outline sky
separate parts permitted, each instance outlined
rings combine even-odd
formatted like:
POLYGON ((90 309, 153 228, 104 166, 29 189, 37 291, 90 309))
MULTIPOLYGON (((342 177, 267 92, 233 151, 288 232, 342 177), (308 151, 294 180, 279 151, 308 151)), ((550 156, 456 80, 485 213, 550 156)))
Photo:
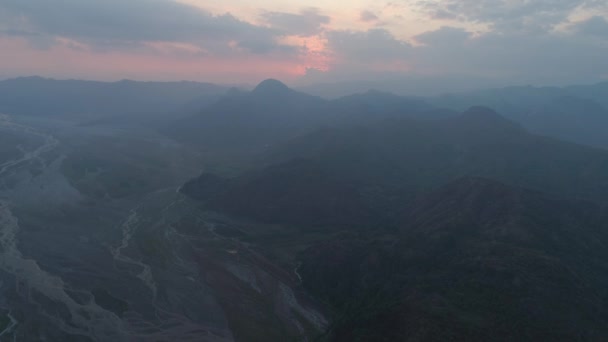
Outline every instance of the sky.
POLYGON ((433 80, 437 82, 508 85, 514 84, 557 85, 608 81, 608 1, 600 0, 312 0, 1 0, 0 5, 0 78, 34 75, 63 79, 68 78, 104 80, 187 80, 237 84, 254 84, 266 78, 276 78, 295 85, 361 81, 388 82, 433 80))

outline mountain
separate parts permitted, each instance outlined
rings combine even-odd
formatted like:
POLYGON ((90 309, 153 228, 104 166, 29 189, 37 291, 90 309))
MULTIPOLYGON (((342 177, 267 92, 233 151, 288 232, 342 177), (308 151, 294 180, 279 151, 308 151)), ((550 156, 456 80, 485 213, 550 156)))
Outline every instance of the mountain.
POLYGON ((608 179, 604 172, 608 169, 608 153, 602 150, 565 142, 532 134, 519 125, 506 119, 490 109, 482 107, 473 107, 459 116, 440 120, 427 121, 402 119, 389 120, 365 127, 324 129, 292 141, 266 154, 266 162, 271 165, 293 159, 311 160, 322 164, 330 172, 345 179, 390 187, 403 187, 411 189, 429 189, 463 176, 482 176, 553 193, 562 193, 567 195, 606 199, 608 179))
MULTIPOLYGON (((254 222, 262 222, 270 216, 274 223, 294 225, 298 220, 304 229, 295 232, 285 227, 277 229, 273 236, 261 235, 257 248, 270 253, 287 248, 300 265, 295 269, 303 287, 315 298, 327 304, 333 313, 332 322, 325 336, 327 341, 376 341, 399 340, 436 341, 530 341, 547 340, 564 341, 579 340, 600 341, 608 337, 608 275, 608 208, 603 204, 551 195, 480 177, 459 178, 411 200, 402 202, 397 210, 395 227, 388 229, 381 223, 365 226, 353 223, 362 219, 366 224, 373 221, 356 213, 351 221, 339 220, 343 212, 328 204, 343 195, 350 195, 335 184, 304 180, 305 176, 316 179, 319 172, 293 162, 293 166, 301 169, 299 185, 285 183, 276 167, 263 182, 252 175, 249 184, 236 185, 238 196, 228 197, 248 207, 254 222), (335 211, 337 222, 325 222, 330 229, 312 229, 316 223, 309 217, 322 217, 314 207, 319 199, 327 211, 335 211), (276 204, 284 206, 274 212, 267 209, 276 204), (303 207, 299 217, 293 211, 298 205, 303 207), (332 196, 324 203, 324 196, 332 196)), ((256 237, 259 225, 243 224, 246 235, 256 237)), ((208 184, 217 184, 217 179, 207 179, 208 184)), ((220 188, 207 187, 216 194, 220 188)), ((232 187, 236 183, 244 180, 231 180, 232 187)), ((351 192, 353 201, 359 197, 351 192)))
POLYGON ((608 82, 592 85, 563 87, 513 87, 490 89, 473 92, 445 95, 427 99, 431 103, 439 107, 457 110, 463 110, 473 105, 481 105, 493 108, 501 114, 521 124, 532 132, 570 141, 597 147, 608 148, 608 135, 603 133, 608 126, 608 82))
POLYGON ((207 83, 185 82, 140 82, 125 80, 117 82, 106 82, 71 80, 57 80, 38 77, 25 77, 0 81, 0 112, 16 115, 47 116, 74 118, 82 122, 104 118, 112 118, 130 116, 141 116, 149 118, 154 116, 171 114, 192 102, 207 104, 213 101, 227 90, 224 87, 207 83))
POLYGON ((178 140, 197 144, 206 148, 230 150, 239 149, 262 149, 268 145, 291 138, 310 129, 324 118, 326 101, 316 97, 294 91, 278 81, 274 80, 267 80, 259 84, 252 92, 231 92, 198 114, 176 121, 163 132, 178 140))
POLYGON ((461 177, 479 176, 554 194, 604 201, 608 200, 608 152, 531 134, 520 126, 484 107, 474 107, 457 117, 438 120, 393 119, 362 127, 328 128, 297 138, 269 152, 262 163, 234 178, 211 182, 205 181, 210 176, 204 174, 201 179, 189 182, 181 191, 192 197, 209 202, 211 208, 232 214, 271 222, 301 225, 320 224, 360 226, 394 223, 400 207, 412 200, 419 194, 436 188, 461 177), (334 221, 330 222, 322 217, 332 217, 334 221))
MULTIPOLYGON (((427 120, 405 115, 320 128, 271 147, 250 168, 232 176, 207 172, 185 184, 180 191, 199 202, 209 214, 219 214, 220 227, 240 227, 229 230, 284 268, 293 267, 294 276, 314 299, 326 304, 333 316, 324 337, 329 341, 505 341, 574 340, 601 341, 608 338, 608 192, 608 151, 533 134, 523 126, 488 108, 476 106, 459 115, 427 120)), ((365 110, 374 107, 373 94, 345 101, 365 110)), ((583 106, 579 99, 564 98, 562 108, 583 106)), ((290 91, 269 82, 270 93, 290 91)), ((588 111, 598 107, 589 100, 583 100, 588 111)), ((376 108, 364 114, 366 119, 376 108)))
POLYGON ((608 267, 606 208, 589 202, 566 200, 480 178, 464 178, 455 181, 419 199, 406 210, 399 232, 390 238, 335 238, 311 247, 300 255, 302 265, 299 270, 305 287, 320 298, 331 303, 338 313, 328 334, 331 341, 363 340, 368 341, 403 340, 430 341, 537 341, 542 340, 565 341, 579 340, 598 341, 608 338, 608 299, 606 271, 608 267))
POLYGON ((162 131, 175 139, 197 145, 206 150, 211 150, 223 155, 235 152, 254 154, 260 152, 321 127, 346 126, 356 124, 361 124, 392 117, 423 117, 433 118, 449 115, 449 112, 436 110, 420 99, 406 98, 378 92, 371 92, 351 96, 331 101, 296 91, 291 89, 279 81, 270 79, 262 82, 250 92, 232 91, 215 103, 192 116, 178 120, 162 131))
POLYGON ((526 112, 531 108, 535 108, 567 94, 566 90, 556 87, 513 86, 511 87, 486 89, 460 93, 445 94, 440 96, 429 98, 430 102, 439 107, 443 107, 461 111, 475 105, 489 107, 508 117, 513 114, 521 114, 526 112))
POLYGON ((281 82, 275 79, 267 79, 258 84, 253 90, 252 93, 261 97, 265 96, 270 98, 274 98, 276 96, 289 96, 296 91, 291 90, 288 86, 281 82))
POLYGON ((337 121, 344 121, 352 123, 362 124, 384 119, 396 118, 437 119, 457 115, 457 112, 434 107, 428 103, 425 99, 418 97, 410 97, 400 96, 390 93, 372 90, 362 93, 358 93, 336 99, 331 102, 337 121))
POLYGON ((523 123, 531 130, 540 134, 551 136, 570 141, 573 141, 592 146, 608 148, 608 136, 605 131, 608 127, 608 109, 597 102, 593 100, 580 98, 571 96, 564 96, 556 99, 530 111, 523 117, 519 121, 523 123))
POLYGON ((356 227, 377 220, 362 198, 356 185, 345 182, 338 177, 330 174, 320 165, 302 160, 296 160, 270 167, 258 172, 254 172, 235 179, 227 179, 211 174, 204 174, 200 177, 188 182, 181 188, 182 192, 196 199, 206 202, 207 207, 232 215, 245 216, 262 222, 294 224, 306 226, 327 226, 356 227))
POLYGON ((596 101, 605 107, 608 107, 608 81, 606 81, 591 85, 578 85, 566 87, 566 91, 575 96, 596 101))

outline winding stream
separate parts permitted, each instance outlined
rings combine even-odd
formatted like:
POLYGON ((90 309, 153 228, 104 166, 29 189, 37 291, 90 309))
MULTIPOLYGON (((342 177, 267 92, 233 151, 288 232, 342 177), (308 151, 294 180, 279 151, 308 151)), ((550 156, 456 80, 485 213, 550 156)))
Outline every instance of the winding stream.
POLYGON ((14 275, 17 282, 24 283, 29 291, 33 290, 56 302, 65 304, 70 314, 69 321, 56 317, 57 325, 70 334, 78 334, 88 336, 94 339, 103 339, 114 338, 122 341, 126 336, 126 332, 121 330, 122 322, 115 314, 100 307, 93 301, 83 304, 76 302, 66 291, 68 287, 61 278, 50 274, 40 268, 35 260, 24 258, 17 246, 17 235, 19 228, 18 219, 14 217, 7 202, 0 200, 0 269, 14 275))
POLYGON ((151 291, 154 299, 156 299, 157 293, 157 287, 152 274, 150 265, 134 259, 123 254, 122 251, 128 247, 129 243, 139 224, 139 217, 136 210, 132 210, 129 216, 121 226, 122 232, 122 239, 119 246, 111 249, 114 260, 133 265, 142 268, 141 272, 136 275, 151 291))
MULTIPOLYGON (((96 340, 107 340, 111 339, 119 341, 126 339, 126 333, 122 326, 122 321, 113 313, 100 307, 92 299, 88 303, 80 304, 66 292, 71 289, 61 278, 41 269, 36 260, 25 258, 18 248, 18 234, 20 230, 19 221, 14 215, 11 209, 12 204, 6 194, 0 192, 0 196, 5 198, 0 200, 0 269, 14 276, 17 289, 25 290, 28 294, 34 291, 57 303, 62 303, 67 309, 70 317, 52 317, 59 328, 67 333, 88 336, 96 340)), ((46 164, 42 159, 42 155, 53 150, 59 145, 59 141, 52 136, 41 133, 24 126, 10 122, 7 116, 0 116, 0 129, 16 131, 23 134, 29 134, 43 138, 43 144, 32 151, 25 151, 21 157, 0 164, 0 176, 6 176, 9 171, 18 172, 20 167, 35 161, 41 162, 46 170, 46 164)), ((8 328, 4 330, 2 334, 12 334, 15 339, 15 327, 20 323, 10 314, 11 323, 8 328)), ((32 295, 27 295, 28 301, 33 301, 32 295)))
MULTIPOLYGON (((194 204, 189 204, 176 187, 165 188, 123 201, 82 201, 84 197, 69 184, 60 167, 73 141, 69 135, 61 142, 52 135, 11 121, 10 117, 0 114, 0 133, 10 131, 28 139, 27 148, 18 147, 19 155, 13 159, 0 161, 0 276, 12 286, 0 293, 9 298, 5 323, 0 333, 0 341, 8 340, 45 338, 52 340, 62 334, 87 337, 95 341, 201 341, 232 341, 234 337, 224 318, 222 308, 213 294, 200 279, 200 265, 182 252, 181 246, 193 247, 192 242, 202 237, 182 235, 173 226, 186 215, 196 215, 197 223, 205 226, 214 242, 238 243, 243 252, 255 254, 247 245, 217 234, 215 224, 199 217, 194 204), (148 236, 168 244, 168 267, 158 267, 156 259, 138 249, 148 236), (91 285, 129 303, 128 310, 110 310, 113 306, 102 300, 96 303, 91 285), (58 223, 47 221, 41 212, 55 202, 74 204, 75 210, 63 214, 60 204, 44 212, 59 218, 58 223), (47 337, 28 330, 40 323, 42 333, 50 332, 47 337), (82 245, 60 250, 67 242, 81 241, 82 245), (144 290, 133 295, 131 284, 144 290), (118 286, 111 290, 118 279, 118 286), (30 140, 39 143, 32 146, 30 140)), ((302 316, 316 327, 328 324, 321 315, 301 305, 290 287, 281 282, 277 295, 282 306, 298 314, 289 317, 298 327, 302 316)), ((226 271, 249 285, 259 294, 264 293, 263 282, 258 281, 253 264, 249 266, 227 265, 226 271)), ((301 283, 299 264, 293 271, 301 283)))

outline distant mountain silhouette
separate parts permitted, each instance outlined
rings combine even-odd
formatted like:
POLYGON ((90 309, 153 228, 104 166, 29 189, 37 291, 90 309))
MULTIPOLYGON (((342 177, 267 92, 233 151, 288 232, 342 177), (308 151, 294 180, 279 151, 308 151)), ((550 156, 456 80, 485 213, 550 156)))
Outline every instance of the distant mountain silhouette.
POLYGON ((227 88, 207 83, 185 82, 140 82, 125 80, 117 82, 106 82, 71 80, 57 80, 38 77, 24 77, 15 79, 0 81, 0 112, 17 115, 54 116, 70 117, 83 122, 104 118, 118 118, 130 116, 139 116, 150 119, 160 115, 174 116, 176 111, 181 110, 193 102, 205 105, 213 101, 221 94, 225 92, 227 88))
POLYGON ((604 107, 608 108, 608 81, 604 81, 596 84, 588 85, 577 85, 565 87, 565 90, 570 94, 574 96, 595 101, 599 103, 604 107))
POLYGON ((604 107, 594 100, 584 99, 571 96, 562 96, 544 105, 530 111, 525 118, 520 120, 530 129, 541 134, 557 137, 565 140, 577 142, 587 145, 608 148, 608 134, 605 133, 608 129, 608 109, 604 107))
POLYGON ((178 140, 198 144, 207 149, 236 150, 260 150, 274 143, 294 137, 311 129, 324 119, 326 101, 319 98, 291 90, 281 83, 275 80, 267 80, 258 85, 252 92, 238 93, 230 93, 198 114, 179 120, 165 130, 166 133, 178 140))
POLYGON ((331 101, 334 113, 338 122, 343 121, 360 124, 364 124, 383 119, 405 117, 423 119, 435 119, 457 115, 457 112, 436 108, 432 106, 422 98, 398 96, 394 94, 374 90, 370 90, 364 93, 360 93, 347 96, 331 101))
POLYGON ((164 130, 165 133, 178 140, 199 145, 202 149, 219 150, 224 154, 236 151, 259 152, 323 126, 341 126, 365 123, 388 117, 426 116, 431 117, 442 116, 441 112, 433 112, 431 107, 420 100, 402 98, 388 94, 370 93, 331 101, 292 90, 279 81, 270 79, 262 82, 250 92, 231 92, 214 104, 206 108, 200 113, 178 121, 164 130), (392 98, 391 103, 383 104, 386 98, 392 98))
POLYGON ((263 81, 255 87, 252 93, 263 96, 266 95, 272 96, 288 94, 295 91, 292 90, 283 83, 277 80, 273 79, 268 79, 263 81))
POLYGON ((343 178, 366 182, 420 189, 431 188, 462 176, 483 176, 518 185, 555 193, 603 199, 607 192, 608 176, 604 175, 608 167, 608 153, 601 150, 577 145, 531 134, 520 126, 499 116, 493 111, 479 107, 472 109, 457 117, 431 121, 405 120, 391 120, 366 127, 322 130, 294 140, 266 155, 267 163, 277 163, 296 158, 316 161, 343 178))
POLYGON ((583 144, 604 148, 608 148, 608 134, 603 133, 608 129, 608 81, 594 85, 559 88, 555 87, 512 87, 484 90, 466 93, 446 95, 427 100, 433 104, 440 107, 461 110, 473 105, 484 105, 492 108, 508 118, 518 122, 527 128, 536 133, 583 144))

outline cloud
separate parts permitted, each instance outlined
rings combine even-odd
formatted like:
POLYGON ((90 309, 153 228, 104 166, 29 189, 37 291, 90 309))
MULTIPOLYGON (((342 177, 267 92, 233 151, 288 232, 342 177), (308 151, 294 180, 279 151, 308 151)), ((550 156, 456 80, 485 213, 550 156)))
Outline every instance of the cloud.
POLYGON ((579 23, 580 34, 556 33, 489 32, 473 34, 465 29, 446 26, 420 34, 413 39, 422 45, 413 46, 383 30, 373 30, 362 32, 341 31, 328 33, 328 45, 335 55, 336 60, 327 72, 309 70, 303 82, 316 83, 378 81, 373 87, 380 88, 382 84, 390 86, 387 90, 417 93, 491 86, 518 85, 524 84, 551 85, 597 82, 602 80, 602 70, 608 70, 608 45, 594 37, 603 33, 605 21, 596 19, 579 23))
POLYGON ((418 35, 413 38, 418 42, 427 45, 449 45, 460 44, 466 41, 471 37, 471 33, 461 28, 443 26, 439 29, 435 31, 429 31, 418 35))
POLYGON ((591 9, 601 7, 603 2, 596 0, 544 0, 524 1, 502 0, 429 0, 417 2, 418 8, 434 19, 445 19, 473 23, 486 23, 494 30, 505 32, 511 32, 515 31, 526 32, 550 31, 556 25, 565 21, 572 12, 577 9, 591 9))
POLYGON ((374 13, 368 10, 364 10, 360 12, 359 20, 366 23, 375 22, 379 21, 379 17, 374 13))
POLYGON ((261 19, 273 28, 277 29, 285 35, 310 36, 315 35, 321 32, 323 25, 330 24, 330 16, 322 15, 318 9, 314 8, 303 9, 299 14, 280 12, 265 12, 261 14, 261 19))
POLYGON ((467 75, 488 77, 503 80, 503 82, 539 84, 557 84, 598 81, 598 70, 608 70, 608 46, 577 35, 543 33, 535 34, 489 32, 478 36, 460 36, 459 41, 452 44, 447 43, 450 30, 452 35, 458 31, 444 29, 420 35, 424 38, 434 37, 432 44, 416 48, 412 58, 415 68, 420 71, 447 74, 459 73, 467 75))
POLYGON ((388 31, 384 29, 372 29, 367 31, 331 31, 326 34, 328 42, 328 48, 342 61, 365 62, 370 63, 403 60, 409 56, 413 47, 408 43, 397 39, 388 31))
POLYGON ((44 50, 49 48, 55 44, 55 39, 46 35, 36 32, 26 30, 7 28, 9 29, 0 29, 0 37, 5 36, 11 38, 22 38, 28 41, 30 45, 38 49, 44 50))
POLYGON ((53 1, 43 0, 3 0, 0 4, 0 11, 5 12, 5 24, 9 29, 25 31, 50 37, 65 37, 89 44, 102 49, 124 48, 128 46, 137 46, 143 42, 158 41, 187 43, 195 45, 209 51, 217 47, 236 42, 234 45, 253 53, 265 53, 276 50, 281 51, 286 50, 276 43, 277 30, 271 28, 256 26, 238 19, 230 14, 220 15, 213 15, 196 7, 168 0, 57 0, 53 1))
POLYGON ((595 16, 578 23, 574 24, 574 31, 579 34, 600 37, 608 40, 608 20, 601 16, 595 16))
POLYGON ((326 45, 326 52, 329 57, 328 70, 320 70, 313 68, 308 68, 305 74, 300 83, 307 83, 346 82, 352 80, 375 79, 395 76, 396 72, 401 73, 408 68, 407 61, 412 56, 413 47, 407 42, 399 40, 386 29, 375 28, 364 31, 340 30, 329 31, 325 33, 326 45))
MULTIPOLYGON (((490 79, 506 83, 554 84, 597 81, 608 69, 608 21, 599 8, 608 9, 605 0, 407 0, 387 4, 381 12, 363 11, 330 18, 322 9, 309 8, 298 11, 300 2, 272 7, 271 1, 263 1, 267 8, 249 13, 241 0, 227 0, 215 8, 232 7, 243 17, 226 14, 215 14, 184 3, 194 0, 25 0, 0 0, 0 41, 21 52, 10 51, 12 56, 28 57, 34 71, 65 61, 73 54, 63 71, 68 73, 73 64, 87 65, 82 72, 85 77, 92 64, 87 64, 87 58, 99 62, 103 57, 129 61, 130 65, 119 71, 155 75, 155 69, 163 69, 166 77, 172 69, 188 79, 185 65, 197 70, 200 80, 205 76, 201 72, 220 74, 213 66, 222 65, 221 71, 260 76, 275 67, 288 75, 301 75, 307 67, 317 67, 325 72, 309 72, 311 79, 328 82, 335 80, 404 78, 420 80, 425 77, 455 80, 490 79), (412 37, 407 35, 427 27, 428 31, 412 37), (383 24, 378 17, 382 12, 382 19, 394 18, 383 24), (413 26, 402 27, 403 19, 413 26), (291 12, 279 8, 296 8, 291 12), (255 68, 259 62, 265 69, 255 68), (245 65, 253 69, 245 72, 245 65), (252 18, 250 23, 241 18, 252 18)), ((0 72, 12 74, 17 70, 7 63, 0 67, 0 72)), ((360 3, 357 8, 383 8, 370 1, 366 4, 360 3)), ((229 79, 239 80, 236 73, 229 79)), ((9 48, 2 48, 3 53, 9 53, 9 48)))

